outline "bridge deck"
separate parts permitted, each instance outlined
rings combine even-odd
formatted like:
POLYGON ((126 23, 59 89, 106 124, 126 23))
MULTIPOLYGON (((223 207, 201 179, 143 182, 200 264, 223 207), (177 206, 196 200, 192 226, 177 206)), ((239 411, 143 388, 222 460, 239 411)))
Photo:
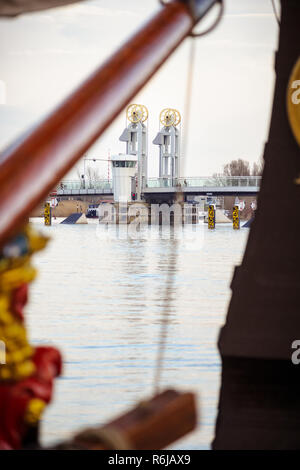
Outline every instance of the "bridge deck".
MULTIPOLYGON (((204 177, 180 178, 176 180, 161 178, 148 178, 147 185, 142 191, 148 199, 152 196, 173 194, 180 189, 184 194, 193 195, 256 195, 259 191, 261 177, 237 177, 227 177, 222 176, 218 177, 204 177)), ((57 189, 57 196, 64 196, 99 195, 113 195, 112 180, 100 180, 92 182, 84 182, 77 180, 72 181, 62 181, 57 189)))

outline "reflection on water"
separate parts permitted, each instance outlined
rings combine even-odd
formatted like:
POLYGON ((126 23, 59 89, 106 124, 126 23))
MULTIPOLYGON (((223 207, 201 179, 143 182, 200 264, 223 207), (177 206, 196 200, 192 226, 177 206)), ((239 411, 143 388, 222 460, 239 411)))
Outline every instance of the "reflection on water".
POLYGON ((162 297, 163 305, 161 315, 161 322, 157 352, 157 359, 155 367, 154 384, 154 394, 159 393, 161 391, 161 378, 164 366, 165 352, 167 345, 170 315, 172 314, 174 306, 173 306, 176 301, 176 295, 174 287, 174 282, 177 271, 178 251, 178 240, 171 235, 168 250, 166 254, 167 258, 165 271, 164 290, 162 297))
MULTIPOLYGON (((229 285, 234 265, 240 262, 248 233, 247 229, 233 231, 231 225, 219 225, 215 231, 209 231, 206 225, 198 225, 192 237, 183 237, 160 237, 158 228, 157 236, 135 240, 116 237, 110 227, 104 236, 99 236, 99 229, 93 222, 86 225, 57 225, 40 228, 53 236, 48 249, 34 258, 40 274, 31 291, 31 300, 27 310, 28 325, 33 343, 51 343, 59 347, 64 357, 64 374, 56 383, 55 399, 46 412, 42 428, 43 443, 47 444, 69 436, 73 431, 86 425, 101 424, 153 393, 159 339, 163 318, 168 318, 167 338, 160 381, 161 386, 196 391, 201 408, 200 423, 196 431, 173 445, 178 448, 195 449, 209 448, 213 436, 219 385, 220 363, 216 343, 219 327, 224 321, 230 293, 229 285)), ((35 224, 42 223, 36 219, 35 224)))

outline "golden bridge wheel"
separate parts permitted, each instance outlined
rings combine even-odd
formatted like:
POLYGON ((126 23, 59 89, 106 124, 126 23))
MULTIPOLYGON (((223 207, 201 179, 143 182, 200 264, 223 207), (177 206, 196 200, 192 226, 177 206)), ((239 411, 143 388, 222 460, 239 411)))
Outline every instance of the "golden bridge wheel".
POLYGON ((148 109, 143 105, 136 104, 132 104, 127 107, 126 114, 129 121, 133 123, 144 122, 148 119, 148 109))
POLYGON ((161 111, 160 116, 160 122, 164 127, 176 126, 180 123, 181 119, 180 112, 175 109, 170 108, 166 108, 161 111))
POLYGON ((178 126, 181 121, 181 116, 178 110, 174 109, 173 110, 174 114, 175 112, 175 124, 173 125, 178 126))

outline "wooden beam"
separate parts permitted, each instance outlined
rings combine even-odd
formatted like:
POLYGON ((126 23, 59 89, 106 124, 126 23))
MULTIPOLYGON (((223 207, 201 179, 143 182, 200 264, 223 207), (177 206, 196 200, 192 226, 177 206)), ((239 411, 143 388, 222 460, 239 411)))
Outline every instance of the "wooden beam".
POLYGON ((54 449, 72 449, 76 448, 94 450, 107 450, 111 449, 120 450, 156 450, 164 448, 193 430, 197 424, 197 414, 194 394, 190 393, 183 393, 173 390, 167 390, 153 397, 146 401, 140 403, 130 411, 111 421, 102 427, 86 429, 79 433, 70 441, 54 446, 54 449))

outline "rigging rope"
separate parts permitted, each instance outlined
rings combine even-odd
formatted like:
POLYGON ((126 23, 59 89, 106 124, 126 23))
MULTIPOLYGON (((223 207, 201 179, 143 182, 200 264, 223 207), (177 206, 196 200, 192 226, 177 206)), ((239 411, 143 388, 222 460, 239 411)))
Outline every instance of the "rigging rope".
POLYGON ((185 156, 187 151, 189 123, 190 119, 191 107, 192 91, 195 59, 196 45, 196 41, 190 39, 190 47, 188 63, 188 69, 187 76, 185 97, 184 108, 184 120, 182 145, 182 149, 180 161, 180 174, 183 175, 185 174, 184 167, 185 169, 185 156))
MULTIPOLYGON (((157 355, 154 379, 154 393, 159 393, 161 377, 164 363, 171 307, 171 301, 173 290, 173 284, 178 256, 178 240, 174 237, 174 244, 170 245, 169 261, 165 287, 165 294, 163 300, 163 305, 157 355)), ((187 149, 189 121, 191 108, 192 94, 192 89, 194 72, 196 45, 194 39, 205 35, 212 31, 219 23, 224 12, 224 4, 223 0, 219 0, 220 7, 218 15, 213 24, 205 31, 198 33, 190 32, 191 39, 190 50, 188 61, 188 69, 186 87, 184 109, 184 126, 182 152, 183 157, 180 163, 180 173, 184 174, 185 158, 187 149)), ((184 200, 181 186, 177 184, 175 203, 178 203, 182 199, 184 200)), ((160 0, 161 5, 165 5, 165 0, 160 0)), ((174 214, 174 223, 175 221, 175 212, 174 214)))
MULTIPOLYGON (((155 372, 154 381, 154 394, 159 392, 160 381, 163 368, 167 338, 169 321, 169 316, 171 311, 170 300, 172 296, 172 289, 178 255, 178 240, 174 239, 174 247, 172 243, 169 255, 169 261, 165 289, 165 294, 163 300, 163 306, 161 322, 161 326, 155 372)), ((190 55, 189 53, 188 65, 187 84, 186 89, 184 111, 185 123, 183 136, 182 155, 185 155, 187 147, 188 129, 192 95, 192 87, 195 58, 195 41, 191 39, 190 55)), ((178 203, 183 194, 180 185, 178 185, 174 203, 178 203)), ((184 167, 185 158, 182 158, 180 164, 180 170, 183 174, 182 170, 184 167)), ((174 214, 174 223, 175 221, 175 212, 174 214)))
POLYGON ((165 286, 165 290, 163 300, 163 305, 159 338, 158 351, 157 355, 154 379, 154 394, 158 393, 160 389, 161 374, 162 374, 168 331, 169 322, 171 311, 171 304, 170 299, 172 298, 173 290, 173 283, 176 271, 176 267, 178 251, 178 240, 174 239, 174 245, 170 244, 168 268, 165 286))
POLYGON ((278 25, 280 26, 280 20, 276 9, 275 0, 271 0, 271 2, 274 14, 276 20, 278 25))

